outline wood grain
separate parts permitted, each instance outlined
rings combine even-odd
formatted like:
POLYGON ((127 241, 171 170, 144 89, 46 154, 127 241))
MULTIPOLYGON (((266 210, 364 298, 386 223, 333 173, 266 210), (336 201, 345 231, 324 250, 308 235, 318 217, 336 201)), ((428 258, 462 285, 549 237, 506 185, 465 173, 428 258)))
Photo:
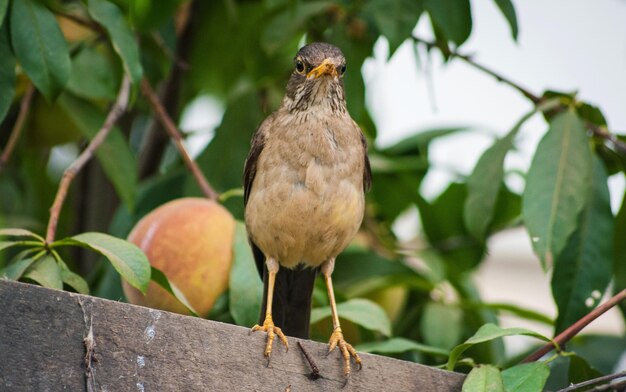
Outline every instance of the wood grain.
POLYGON ((262 356, 266 335, 257 332, 252 334, 245 328, 62 291, 58 291, 0 279, 0 390, 5 391, 235 391, 285 391, 290 386, 292 392, 317 391, 406 391, 437 392, 460 391, 464 376, 412 363, 375 355, 361 354, 365 366, 352 374, 349 384, 343 389, 342 366, 338 352, 326 357, 327 345, 290 337, 290 349, 287 353, 282 345, 276 344, 270 366, 262 356), (301 342, 318 366, 321 378, 314 380, 307 378, 312 370, 297 346, 296 341, 301 342), (84 341, 91 329, 93 339, 84 341), (94 349, 86 356, 87 346, 94 349))

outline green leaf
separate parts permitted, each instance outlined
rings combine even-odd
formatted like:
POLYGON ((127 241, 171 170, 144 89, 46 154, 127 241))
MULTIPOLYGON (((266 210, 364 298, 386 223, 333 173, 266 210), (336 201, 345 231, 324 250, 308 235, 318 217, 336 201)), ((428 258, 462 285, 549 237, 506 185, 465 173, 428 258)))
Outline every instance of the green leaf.
POLYGON ((5 277, 10 280, 17 280, 21 278, 24 273, 43 253, 35 257, 21 258, 5 267, 3 270, 0 270, 0 278, 5 277))
POLYGON ((87 248, 101 254, 107 258, 118 272, 129 284, 145 293, 150 280, 150 276, 151 268, 148 260, 144 253, 136 246, 129 242, 106 234, 93 232, 84 233, 57 241, 51 244, 51 247, 71 245, 75 245, 87 248))
POLYGON ((514 40, 517 40, 518 34, 518 25, 516 13, 514 6, 510 0, 494 0, 500 10, 507 20, 509 24, 511 29, 511 33, 514 40))
POLYGON ((0 123, 4 119, 11 105, 15 92, 15 86, 16 82, 15 73, 15 68, 16 62, 10 47, 9 23, 2 24, 3 8, 6 9, 7 1, 9 0, 0 0, 0 123))
POLYGON ((12 1, 11 14, 11 41, 16 56, 21 66, 37 88, 49 100, 54 100, 63 89, 69 79, 71 66, 69 54, 66 42, 53 14, 44 5, 34 0, 12 1))
POLYGON ((486 342, 507 336, 518 335, 535 337, 548 342, 550 339, 536 332, 523 328, 503 328, 491 323, 484 325, 471 337, 463 343, 455 347, 451 352, 448 362, 446 366, 447 370, 452 371, 460 355, 465 351, 474 345, 486 342))
POLYGON ((569 356, 568 380, 570 384, 578 383, 595 378, 602 376, 602 373, 595 369, 583 358, 578 355, 573 355, 569 356))
POLYGON ((528 173, 522 208, 524 221, 532 242, 533 248, 545 268, 552 265, 554 258, 560 254, 570 236, 576 228, 579 214, 587 202, 592 168, 591 152, 583 123, 573 111, 568 111, 556 116, 552 121, 548 131, 539 143, 528 173))
POLYGON ((90 291, 87 283, 83 277, 73 272, 68 268, 66 264, 61 261, 58 264, 60 268, 60 273, 63 284, 64 283, 76 290, 78 293, 88 295, 90 291))
MULTIPOLYGON (((133 210, 137 185, 137 167, 136 160, 124 136, 118 128, 114 127, 96 153, 98 159, 105 173, 114 186, 118 194, 129 210, 133 210)), ((91 139, 95 136, 105 120, 105 114, 89 103, 64 93, 58 100, 60 105, 75 123, 83 135, 91 139)))
POLYGON ((413 29, 416 27, 418 20, 424 9, 423 2, 414 0, 374 0, 366 3, 363 11, 367 17, 371 18, 379 32, 386 37, 389 43, 389 54, 391 57, 396 50, 407 38, 411 37, 413 29))
POLYGON ((409 351, 416 351, 430 355, 447 356, 449 355, 449 351, 436 347, 426 345, 401 337, 396 337, 383 341, 371 342, 360 344, 356 347, 357 351, 364 352, 373 352, 383 354, 400 354, 409 351))
POLYGON ((503 166, 506 155, 514 146, 514 141, 521 127, 529 119, 538 111, 546 111, 552 109, 559 104, 558 100, 550 100, 524 115, 504 137, 498 140, 482 154, 467 182, 468 196, 465 201, 464 214, 464 222, 469 232, 478 240, 484 241, 490 224, 493 220, 504 177, 504 170, 503 166))
POLYGON ((501 375, 506 392, 531 392, 542 391, 545 384, 550 373, 550 369, 546 363, 542 362, 534 362, 517 365, 503 371, 501 375))
POLYGON ((615 365, 619 363, 626 349, 626 340, 623 335, 612 335, 602 334, 594 335, 586 333, 576 337, 567 343, 567 349, 575 353, 586 360, 591 368, 604 374, 608 374, 615 371, 615 365))
POLYGON ((237 222, 233 247, 234 256, 233 263, 230 274, 229 287, 229 297, 230 311, 233 318, 238 325, 249 326, 254 325, 258 319, 262 301, 263 285, 258 273, 249 243, 245 226, 242 222, 237 222))
POLYGON ((2 25, 8 9, 9 0, 0 0, 0 25, 2 25))
POLYGON ((128 13, 134 26, 144 31, 154 30, 166 22, 176 14, 176 9, 184 0, 158 0, 158 6, 150 0, 135 0, 123 3, 129 8, 128 13))
POLYGON ((458 344, 461 338, 463 331, 463 312, 458 307, 432 302, 428 302, 425 306, 422 315, 420 329, 424 340, 429 346, 439 347, 448 351, 458 344), (440 328, 445 324, 446 328, 440 328))
POLYGON ((535 111, 523 117, 504 138, 498 140, 489 148, 485 151, 478 161, 472 173, 467 181, 468 195, 465 201, 464 212, 464 222, 469 232, 478 240, 484 241, 488 227, 492 220, 495 209, 498 196, 504 176, 504 169, 503 165, 506 155, 513 146, 513 142, 519 130, 523 124, 535 111))
POLYGON ((556 259, 552 279, 552 291, 558 310, 558 316, 555 326, 555 334, 559 333, 582 317, 598 304, 611 279, 612 271, 614 226, 610 202, 610 196, 607 182, 608 178, 605 168, 598 157, 594 155, 592 181, 587 190, 588 196, 587 203, 580 215, 576 229, 569 239, 565 247, 556 259))
POLYGON ((470 35, 472 28, 472 20, 471 9, 469 0, 425 0, 425 9, 429 12, 432 23, 436 30, 440 31, 447 39, 452 41, 458 46, 464 43, 470 35))
POLYGON ((198 313, 189 302, 182 291, 172 282, 170 281, 162 271, 155 267, 151 265, 151 280, 158 284, 161 287, 178 299, 194 316, 198 317, 198 313))
POLYGON ((436 249, 446 262, 447 273, 456 275, 474 268, 483 260, 484 246, 468 233, 463 220, 464 212, 463 213, 464 204, 463 203, 467 196, 467 189, 464 183, 451 183, 447 189, 431 204, 420 196, 417 200, 417 204, 422 222, 422 226, 430 244, 436 249))
POLYGON ((364 295, 374 290, 394 284, 400 284, 420 289, 426 292, 432 291, 433 287, 427 280, 400 260, 389 260, 376 253, 362 250, 348 250, 338 256, 332 277, 334 287, 349 297, 364 295))
POLYGON ((544 314, 535 311, 511 304, 505 303, 494 303, 474 302, 472 303, 464 303, 462 306, 472 308, 483 308, 497 310, 495 311, 507 312, 519 317, 529 320, 539 322, 553 327, 554 322, 553 319, 544 314))
POLYGON ((87 283, 83 277, 77 274, 66 268, 61 268, 60 272, 63 283, 75 289, 78 293, 87 295, 90 293, 89 288, 87 283))
POLYGON ((406 138, 389 147, 383 149, 383 152, 389 155, 422 155, 426 154, 428 145, 435 140, 439 138, 449 136, 457 133, 472 130, 467 127, 450 127, 448 128, 441 128, 422 130, 418 131, 413 135, 406 138))
POLYGON ((138 46, 134 36, 124 16, 118 6, 113 3, 106 0, 88 0, 88 11, 90 16, 105 28, 111 39, 114 50, 119 54, 123 62, 126 72, 130 77, 134 85, 142 79, 143 71, 141 65, 138 46))
MULTIPOLYGON (((369 330, 377 331, 386 336, 391 336, 391 324, 384 310, 377 304, 369 300, 356 298, 337 304, 337 310, 339 317, 353 322, 369 330)), ((331 316, 331 311, 330 307, 314 308, 311 313, 311 323, 315 323, 323 319, 331 316)))
POLYGON ((87 46, 72 58, 72 73, 67 85, 67 90, 78 96, 89 99, 99 99, 111 101, 115 100, 121 78, 120 71, 107 55, 102 47, 98 48, 91 46, 87 46))
POLYGON ((63 289, 63 283, 61 275, 61 270, 52 255, 48 254, 39 259, 25 272, 24 277, 32 280, 44 287, 61 290, 63 289))
POLYGON ((601 110, 598 107, 588 103, 582 102, 576 108, 577 112, 581 118, 599 126, 607 127, 607 122, 605 117, 601 110))
POLYGON ((463 383, 462 392, 505 392, 501 375, 499 370, 495 366, 489 365, 479 365, 471 370, 463 383))
POLYGON ((45 242, 44 238, 37 234, 28 230, 19 228, 6 228, 4 229, 0 229, 0 237, 29 237, 39 241, 43 244, 45 242))
POLYGON ((22 243, 19 241, 0 241, 0 251, 14 246, 18 246, 22 243))
POLYGON ((333 5, 330 1, 311 1, 309 2, 295 2, 293 6, 289 6, 283 11, 279 13, 268 22, 261 36, 260 41, 261 45, 265 48, 268 53, 273 53, 297 36, 299 31, 302 30, 305 24, 310 18, 323 12, 333 5))

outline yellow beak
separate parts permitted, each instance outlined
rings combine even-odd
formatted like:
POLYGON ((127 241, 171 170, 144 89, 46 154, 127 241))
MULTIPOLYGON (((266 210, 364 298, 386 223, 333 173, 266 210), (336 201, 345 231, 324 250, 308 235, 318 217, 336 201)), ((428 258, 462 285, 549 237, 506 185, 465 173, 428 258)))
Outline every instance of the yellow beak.
POLYGON ((307 73, 307 78, 312 78, 310 77, 318 78, 324 75, 329 75, 337 78, 338 74, 336 68, 332 61, 329 59, 324 59, 322 63, 307 73))

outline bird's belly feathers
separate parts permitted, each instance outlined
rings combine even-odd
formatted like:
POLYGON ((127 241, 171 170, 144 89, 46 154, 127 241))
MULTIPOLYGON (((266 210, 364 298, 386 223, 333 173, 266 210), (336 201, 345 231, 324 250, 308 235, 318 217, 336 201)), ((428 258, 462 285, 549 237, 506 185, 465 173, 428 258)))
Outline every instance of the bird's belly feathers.
POLYGON ((308 164, 302 166, 286 164, 266 165, 264 171, 257 173, 253 190, 246 208, 246 223, 252 239, 267 256, 276 257, 282 266, 291 268, 300 263, 316 267, 329 258, 334 257, 344 249, 355 235, 363 219, 364 201, 362 178, 362 166, 357 161, 359 153, 355 156, 347 156, 337 160, 331 165, 322 163, 312 156, 308 164), (357 167, 360 171, 352 172, 348 169, 357 167), (264 183, 258 187, 257 181, 264 183))

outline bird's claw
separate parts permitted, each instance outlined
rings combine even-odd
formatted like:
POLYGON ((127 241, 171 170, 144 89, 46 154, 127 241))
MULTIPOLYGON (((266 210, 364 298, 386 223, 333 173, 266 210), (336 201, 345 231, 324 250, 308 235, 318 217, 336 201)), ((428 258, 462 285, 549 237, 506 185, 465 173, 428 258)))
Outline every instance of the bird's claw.
POLYGON ((271 317, 266 317, 262 326, 258 325, 253 326, 250 332, 261 330, 267 333, 267 339, 266 346, 264 352, 264 356, 268 358, 268 362, 271 355, 273 342, 277 335, 279 339, 285 346, 287 352, 289 348, 287 338, 279 327, 275 326, 271 317))
POLYGON ((362 363, 360 358, 353 346, 345 341, 341 328, 336 328, 333 332, 330 338, 329 343, 329 354, 338 346, 340 350, 344 361, 344 376, 346 380, 349 378, 351 371, 350 361, 351 357, 354 358, 355 362, 358 367, 357 371, 362 369, 362 363))

